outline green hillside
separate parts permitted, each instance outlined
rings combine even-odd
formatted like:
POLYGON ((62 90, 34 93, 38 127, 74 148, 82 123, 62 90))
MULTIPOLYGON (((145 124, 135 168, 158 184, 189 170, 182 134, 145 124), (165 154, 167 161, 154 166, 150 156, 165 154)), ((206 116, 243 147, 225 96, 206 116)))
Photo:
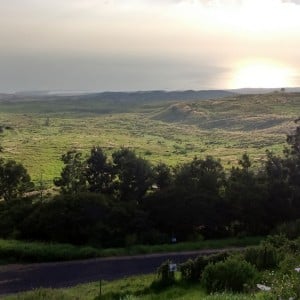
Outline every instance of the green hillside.
POLYGON ((169 122, 177 122, 196 125, 204 129, 222 129, 230 131, 247 131, 262 130, 266 133, 284 133, 290 126, 290 122, 299 116, 300 108, 300 94, 271 93, 264 95, 244 95, 216 100, 201 101, 186 103, 178 103, 171 106, 154 116, 154 119, 169 122))
POLYGON ((272 94, 231 96, 215 100, 181 101, 149 100, 139 101, 135 99, 131 104, 117 99, 100 99, 96 96, 66 96, 62 97, 18 98, 0 101, 0 123, 2 130, 0 142, 4 149, 2 155, 7 158, 12 158, 23 163, 28 169, 34 180, 38 180, 42 176, 50 185, 54 177, 59 175, 61 166, 60 155, 72 147, 87 153, 93 145, 100 145, 109 152, 121 146, 130 147, 152 162, 162 161, 172 165, 188 160, 196 155, 201 157, 211 155, 221 158, 224 164, 230 168, 246 150, 257 163, 264 159, 266 148, 280 153, 284 146, 286 134, 294 127, 293 120, 299 117, 300 107, 300 93, 272 93, 272 94))

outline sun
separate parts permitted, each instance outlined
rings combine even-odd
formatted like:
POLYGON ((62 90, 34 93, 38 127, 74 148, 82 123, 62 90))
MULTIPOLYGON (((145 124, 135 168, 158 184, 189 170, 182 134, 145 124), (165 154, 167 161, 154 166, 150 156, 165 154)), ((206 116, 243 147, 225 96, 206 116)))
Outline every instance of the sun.
POLYGON ((272 62, 258 62, 253 62, 241 63, 237 68, 232 84, 233 88, 273 88, 286 87, 291 86, 291 72, 288 68, 272 62))

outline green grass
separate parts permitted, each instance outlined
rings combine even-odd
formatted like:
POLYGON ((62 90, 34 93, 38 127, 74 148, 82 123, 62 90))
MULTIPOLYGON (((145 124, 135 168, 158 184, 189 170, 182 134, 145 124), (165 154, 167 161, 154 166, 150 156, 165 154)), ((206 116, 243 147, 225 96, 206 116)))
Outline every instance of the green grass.
POLYGON ((203 290, 199 284, 189 285, 178 282, 175 286, 169 287, 163 290, 153 290, 151 287, 151 283, 156 279, 155 275, 144 275, 146 276, 132 277, 110 282, 102 282, 102 298, 96 298, 99 294, 100 284, 98 282, 80 285, 72 288, 58 289, 41 289, 31 292, 23 293, 16 295, 4 297, 5 300, 35 300, 39 299, 50 300, 82 300, 90 300, 99 299, 107 300, 111 299, 134 300, 197 300, 201 299, 206 300, 242 300, 263 299, 261 293, 253 294, 232 294, 228 293, 211 295, 207 295, 203 290))
POLYGON ((83 247, 79 247, 66 244, 54 244, 35 242, 25 242, 13 240, 0 240, 0 262, 4 263, 21 262, 38 262, 61 261, 81 259, 100 257, 146 254, 156 253, 188 251, 207 249, 219 249, 231 247, 240 247, 259 244, 262 239, 261 237, 246 237, 241 239, 235 238, 220 240, 212 240, 193 242, 180 243, 173 245, 169 244, 161 245, 137 245, 125 248, 119 248, 99 249, 85 246, 83 247))
POLYGON ((272 150, 276 153, 281 153, 284 146, 287 132, 294 127, 293 120, 298 117, 300 109, 300 94, 268 94, 266 95, 247 95, 228 98, 221 100, 201 100, 192 102, 176 103, 157 102, 146 104, 123 105, 94 100, 74 101, 63 98, 59 100, 52 100, 9 102, 0 102, 0 124, 10 126, 13 130, 6 130, 0 136, 0 142, 4 149, 2 156, 22 162, 29 171, 34 181, 38 182, 42 178, 48 186, 52 185, 53 178, 59 176, 62 165, 60 161, 61 155, 71 148, 75 148, 87 155, 92 146, 101 146, 109 153, 122 146, 133 148, 140 155, 155 163, 162 161, 168 164, 173 165, 190 160, 195 156, 202 157, 212 155, 221 159, 225 167, 229 168, 236 163, 246 150, 257 165, 264 160, 266 148, 272 150), (174 114, 174 105, 178 111, 174 114))
POLYGON ((97 257, 100 251, 94 248, 85 246, 83 247, 78 247, 66 244, 56 244, 33 242, 25 242, 14 240, 4 240, 0 239, 0 260, 2 264, 6 263, 21 262, 39 262, 60 261, 81 259, 97 257))

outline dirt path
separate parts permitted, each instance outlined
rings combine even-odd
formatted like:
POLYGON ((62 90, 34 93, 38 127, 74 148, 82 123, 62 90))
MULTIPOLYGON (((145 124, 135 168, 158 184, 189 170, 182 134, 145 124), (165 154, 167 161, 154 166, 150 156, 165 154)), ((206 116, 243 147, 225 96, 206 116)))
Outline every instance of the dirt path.
POLYGON ((73 286, 77 284, 97 281, 101 279, 106 280, 118 279, 124 277, 133 275, 144 274, 155 272, 158 266, 163 262, 169 259, 176 263, 183 262, 189 258, 193 258, 199 255, 205 255, 220 252, 225 250, 203 250, 199 251, 176 253, 153 254, 147 255, 131 256, 104 258, 76 261, 52 263, 44 263, 0 266, 0 295, 20 292, 43 287, 49 287, 56 288, 73 286))

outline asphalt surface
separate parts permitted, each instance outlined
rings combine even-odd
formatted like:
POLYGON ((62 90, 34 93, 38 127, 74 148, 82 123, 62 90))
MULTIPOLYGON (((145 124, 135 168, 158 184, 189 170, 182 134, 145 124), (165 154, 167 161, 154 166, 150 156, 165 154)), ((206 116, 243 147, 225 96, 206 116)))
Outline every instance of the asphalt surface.
POLYGON ((77 261, 50 263, 25 264, 0 266, 0 295, 10 294, 40 288, 55 288, 70 287, 79 284, 102 280, 109 280, 118 279, 129 276, 142 274, 146 274, 155 272, 161 263, 169 259, 176 263, 180 263, 185 261, 190 258, 194 258, 199 255, 205 255, 219 252, 223 250, 204 250, 191 252, 158 254, 118 257, 93 259, 77 261))

